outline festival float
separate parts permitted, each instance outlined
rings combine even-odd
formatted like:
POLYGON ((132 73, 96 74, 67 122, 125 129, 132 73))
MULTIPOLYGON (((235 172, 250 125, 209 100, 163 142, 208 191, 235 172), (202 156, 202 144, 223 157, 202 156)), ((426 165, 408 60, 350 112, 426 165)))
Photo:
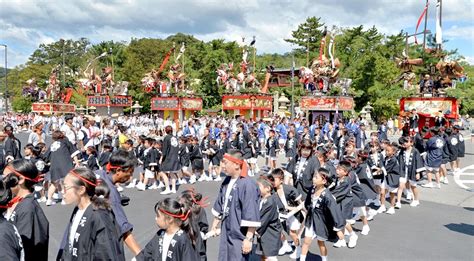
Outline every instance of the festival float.
POLYGON ((174 64, 170 66, 167 76, 168 79, 163 80, 160 76, 167 64, 172 54, 175 50, 174 46, 166 55, 159 68, 158 69, 154 69, 143 77, 141 81, 144 92, 153 95, 150 101, 151 110, 157 113, 159 117, 166 119, 170 119, 174 120, 178 119, 181 121, 186 118, 192 118, 196 112, 201 111, 203 106, 202 98, 198 97, 194 97, 194 94, 192 90, 186 87, 184 68, 179 62, 182 57, 184 60, 185 46, 183 42, 178 54, 174 59, 174 64))
MULTIPOLYGON (((41 89, 38 85, 35 78, 30 79, 26 81, 27 85, 22 88, 22 96, 29 97, 33 100, 31 107, 31 111, 37 113, 49 114, 58 113, 62 114, 65 113, 74 113, 76 110, 76 106, 70 103, 73 91, 72 87, 61 88, 61 84, 57 77, 59 72, 60 65, 56 65, 51 72, 47 84, 46 90, 41 89)), ((67 68, 69 72, 71 70, 67 68)))
POLYGON ((225 92, 222 98, 222 110, 227 114, 235 116, 236 115, 240 115, 248 119, 260 119, 269 116, 273 108, 273 96, 267 93, 268 91, 268 82, 270 78, 270 71, 267 71, 265 79, 265 83, 263 87, 255 77, 255 69, 252 74, 249 69, 248 54, 250 48, 254 49, 254 63, 253 68, 255 68, 255 50, 253 47, 255 44, 255 36, 249 45, 245 45, 245 38, 242 38, 240 45, 242 49, 242 60, 240 64, 240 71, 235 77, 233 73, 233 63, 223 64, 216 70, 217 76, 216 83, 217 81, 218 86, 224 86, 225 92))
POLYGON ((338 77, 339 73, 340 63, 339 59, 335 57, 335 42, 336 30, 334 26, 332 32, 328 32, 325 26, 320 45, 319 56, 313 59, 309 68, 304 66, 300 67, 297 73, 300 83, 303 84, 307 94, 300 99, 299 106, 301 110, 306 112, 311 123, 317 119, 321 122, 330 121, 334 121, 342 117, 341 112, 346 111, 353 111, 355 105, 353 97, 349 96, 349 91, 352 80, 338 77), (329 45, 326 47, 327 40, 329 37, 329 45))
POLYGON ((441 5, 437 4, 436 27, 436 49, 426 48, 426 34, 430 32, 426 30, 426 24, 428 4, 427 3, 418 21, 415 33, 411 35, 405 34, 405 38, 406 46, 401 59, 396 59, 397 64, 403 73, 392 83, 403 81, 403 89, 411 91, 415 94, 408 97, 402 97, 399 102, 401 117, 411 117, 414 109, 418 115, 418 128, 435 126, 435 117, 444 117, 448 126, 455 120, 459 118, 459 101, 453 97, 448 97, 446 90, 452 88, 456 88, 456 82, 466 78, 463 67, 456 61, 450 60, 448 56, 442 53, 442 46, 441 5), (408 55, 408 39, 414 36, 416 45, 416 35, 424 34, 423 47, 423 57, 431 56, 439 60, 435 65, 425 64, 424 58, 410 58, 408 55), (420 79, 417 83, 417 76, 414 72, 414 66, 422 67, 420 79), (425 27, 424 31, 418 33, 418 28, 423 18, 425 19, 425 27))
POLYGON ((103 115, 122 114, 125 108, 132 106, 132 97, 128 95, 128 90, 129 82, 125 81, 114 82, 114 74, 113 67, 109 67, 109 66, 102 68, 100 75, 96 73, 94 68, 89 69, 95 60, 96 60, 109 55, 105 52, 90 61, 83 72, 83 78, 81 78, 76 81, 79 87, 79 93, 87 97, 87 108, 95 108, 96 113, 103 115))

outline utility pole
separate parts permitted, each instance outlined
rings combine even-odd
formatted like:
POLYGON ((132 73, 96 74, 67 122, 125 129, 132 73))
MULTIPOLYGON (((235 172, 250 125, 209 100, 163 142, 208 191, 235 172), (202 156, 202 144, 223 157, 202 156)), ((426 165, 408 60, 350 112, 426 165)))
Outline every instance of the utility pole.
POLYGON ((65 82, 65 53, 64 55, 65 47, 65 43, 64 39, 61 39, 62 45, 62 82, 64 86, 65 82))

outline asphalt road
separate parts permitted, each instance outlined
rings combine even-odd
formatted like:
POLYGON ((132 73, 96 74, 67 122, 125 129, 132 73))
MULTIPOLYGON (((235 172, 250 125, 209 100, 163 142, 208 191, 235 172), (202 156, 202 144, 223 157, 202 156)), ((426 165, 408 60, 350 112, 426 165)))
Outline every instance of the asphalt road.
MULTIPOLYGON (((474 192, 461 187, 454 182, 453 176, 449 176, 450 185, 443 185, 441 189, 427 189, 421 188, 421 203, 419 207, 413 209, 406 203, 393 215, 379 214, 369 224, 371 228, 369 235, 365 236, 359 235, 357 247, 353 249, 344 248, 340 249, 333 248, 331 243, 327 243, 330 259, 335 260, 474 260, 474 192)), ((134 226, 134 235, 139 244, 143 246, 152 238, 157 229, 154 219, 155 215, 153 209, 154 204, 163 197, 155 190, 140 192, 135 189, 125 189, 124 194, 131 198, 131 204, 124 208, 129 220, 134 226)), ((72 207, 58 204, 50 207, 43 206, 50 223, 50 260, 54 260, 65 228, 72 211, 72 207)), ((195 188, 209 198, 212 205, 215 200, 220 183, 214 182, 196 183, 195 188)), ((462 162, 461 168, 474 164, 474 145, 470 139, 466 139, 466 156, 462 162)), ((207 243, 208 260, 217 260, 218 246, 218 238, 210 238, 207 243)), ((313 242, 308 260, 320 260, 317 244, 313 242)), ((212 215, 208 206, 207 211, 209 222, 212 222, 212 215)), ((17 134, 22 141, 26 140, 27 134, 17 134)), ((361 229, 363 225, 359 222, 354 225, 356 229, 361 229)), ((131 259, 130 251, 126 250, 127 261, 131 259)), ((278 260, 291 260, 286 256, 281 256, 278 260)), ((468 188, 474 188, 474 184, 467 183, 468 188)), ((184 190, 185 186, 179 188, 178 193, 184 190)), ((461 179, 472 179, 472 177, 465 176, 461 179)), ((279 164, 284 161, 280 157, 279 164)), ((263 161, 259 159, 262 166, 263 161)))

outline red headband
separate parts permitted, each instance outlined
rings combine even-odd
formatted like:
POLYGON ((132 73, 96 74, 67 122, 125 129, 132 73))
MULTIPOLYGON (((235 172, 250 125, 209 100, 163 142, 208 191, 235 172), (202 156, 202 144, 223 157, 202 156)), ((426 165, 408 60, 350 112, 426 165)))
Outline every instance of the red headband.
POLYGON ((234 163, 241 165, 241 172, 240 176, 243 177, 247 177, 248 173, 248 167, 247 163, 243 160, 237 158, 226 153, 226 154, 222 157, 234 163))
POLYGON ((113 169, 118 169, 122 167, 118 166, 113 166, 110 162, 108 163, 107 163, 106 167, 106 171, 109 172, 113 169))
POLYGON ((177 218, 183 221, 187 220, 188 217, 190 213, 190 211, 188 211, 184 214, 183 212, 183 214, 179 214, 179 215, 171 213, 165 210, 160 208, 159 211, 167 215, 172 217, 177 218))
POLYGON ((12 207, 17 203, 21 202, 23 199, 23 197, 22 197, 17 196, 12 199, 12 200, 7 203, 7 205, 1 206, 0 205, 0 209, 7 209, 12 207))
POLYGON ((26 176, 21 173, 13 168, 11 165, 9 165, 4 169, 8 169, 9 170, 16 175, 20 177, 22 177, 27 180, 31 181, 35 183, 37 183, 43 180, 43 175, 39 175, 35 178, 33 179, 26 176))
POLYGON ((95 184, 94 182, 93 182, 83 177, 73 170, 72 169, 69 173, 78 178, 84 182, 90 185, 95 187, 96 186, 100 184, 100 181, 99 183, 97 179, 95 184))
POLYGON ((195 197, 195 189, 192 187, 187 190, 189 192, 190 192, 191 197, 194 203, 202 207, 203 208, 205 208, 210 205, 209 204, 208 202, 204 202, 209 198, 207 197, 205 197, 198 201, 195 197))

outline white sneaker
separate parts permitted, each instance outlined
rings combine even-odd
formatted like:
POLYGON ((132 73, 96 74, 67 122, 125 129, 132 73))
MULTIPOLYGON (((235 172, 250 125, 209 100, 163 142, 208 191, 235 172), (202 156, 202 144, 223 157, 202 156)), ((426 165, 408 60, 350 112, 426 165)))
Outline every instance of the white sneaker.
POLYGON ((444 182, 445 177, 443 176, 440 177, 440 182, 444 182))
POLYGON ((58 193, 54 193, 52 197, 52 199, 56 199, 54 200, 60 199, 60 197, 58 193))
POLYGON ((385 205, 381 205, 377 211, 378 213, 382 213, 386 212, 387 209, 386 209, 385 205))
POLYGON ((395 208, 394 207, 390 207, 386 212, 386 214, 390 214, 391 215, 395 214, 395 208))
POLYGON ((189 183, 185 180, 187 179, 182 178, 180 181, 181 186, 182 185, 187 184, 189 183))
POLYGON ((297 246, 293 253, 292 252, 289 256, 290 259, 296 259, 300 258, 301 252, 301 247, 297 246))
POLYGON ((223 181, 221 180, 223 179, 219 176, 218 176, 213 180, 217 182, 223 181))
POLYGON ((171 194, 176 194, 176 189, 171 189, 171 194))
POLYGON ((165 191, 160 192, 161 195, 167 195, 173 192, 168 188, 168 189, 163 190, 165 191))
POLYGON ((279 250, 279 254, 280 256, 290 252, 291 250, 292 252, 292 248, 285 240, 285 242, 279 250))
POLYGON ((341 240, 339 240, 332 246, 336 248, 346 247, 347 245, 346 241, 343 239, 341 240))
POLYGON ((140 184, 139 182, 136 186, 137 190, 141 191, 145 191, 146 189, 146 188, 145 184, 140 182, 140 184))
POLYGON ((395 207, 395 208, 400 209, 401 207, 401 202, 396 202, 395 207))
POLYGON ((115 186, 117 187, 117 191, 120 192, 121 192, 125 189, 119 185, 115 186))
POLYGON ((148 188, 150 189, 154 189, 155 190, 159 188, 157 184, 155 182, 153 185, 148 188))
POLYGON ((432 182, 430 182, 428 183, 420 185, 425 188, 434 188, 435 187, 432 182))
POLYGON ((61 202, 61 205, 66 205, 66 203, 63 199, 61 202))
POLYGON ((374 201, 374 205, 377 207, 380 207, 381 205, 381 203, 379 199, 378 199, 374 201))
POLYGON ((189 182, 190 184, 194 184, 196 182, 196 178, 195 175, 192 175, 190 178, 189 182))
POLYGON ((163 182, 162 183, 161 181, 157 187, 159 189, 166 187, 165 186, 163 182))
POLYGON ((213 178, 211 176, 207 176, 206 179, 206 181, 210 182, 208 181, 213 181, 213 178))
POLYGON ((51 201, 53 200, 47 199, 46 202, 46 206, 50 206, 55 204, 55 202, 51 201))
POLYGON ((349 248, 353 248, 355 247, 357 243, 358 237, 354 232, 350 237, 349 240, 348 246, 349 248))
POLYGON ((356 223, 356 221, 353 217, 353 219, 347 220, 347 224, 348 223, 352 225, 356 223))
POLYGON ((411 207, 416 207, 421 203, 417 200, 413 200, 410 204, 411 207))
POLYGON ((440 189, 441 188, 441 184, 439 183, 437 183, 435 187, 435 188, 440 189))
POLYGON ((135 180, 131 182, 124 188, 135 188, 136 180, 135 180))
POLYGON ((369 209, 368 213, 367 214, 367 220, 369 221, 373 220, 373 219, 378 213, 377 211, 373 209, 369 209))
POLYGON ((449 184, 449 181, 447 177, 445 177, 442 182, 444 184, 449 184))
POLYGON ((138 180, 134 179, 124 188, 134 188, 136 186, 137 182, 137 181, 138 180))
POLYGON ((407 200, 412 200, 413 198, 413 193, 410 191, 408 191, 406 197, 407 200))
POLYGON ((46 197, 42 196, 44 197, 42 197, 36 201, 40 202, 38 203, 46 202, 47 201, 46 197))
POLYGON ((202 182, 207 180, 207 179, 206 175, 201 175, 199 179, 196 181, 202 182))
POLYGON ((370 231, 370 227, 368 225, 364 225, 361 232, 362 235, 368 235, 369 231, 370 231))

